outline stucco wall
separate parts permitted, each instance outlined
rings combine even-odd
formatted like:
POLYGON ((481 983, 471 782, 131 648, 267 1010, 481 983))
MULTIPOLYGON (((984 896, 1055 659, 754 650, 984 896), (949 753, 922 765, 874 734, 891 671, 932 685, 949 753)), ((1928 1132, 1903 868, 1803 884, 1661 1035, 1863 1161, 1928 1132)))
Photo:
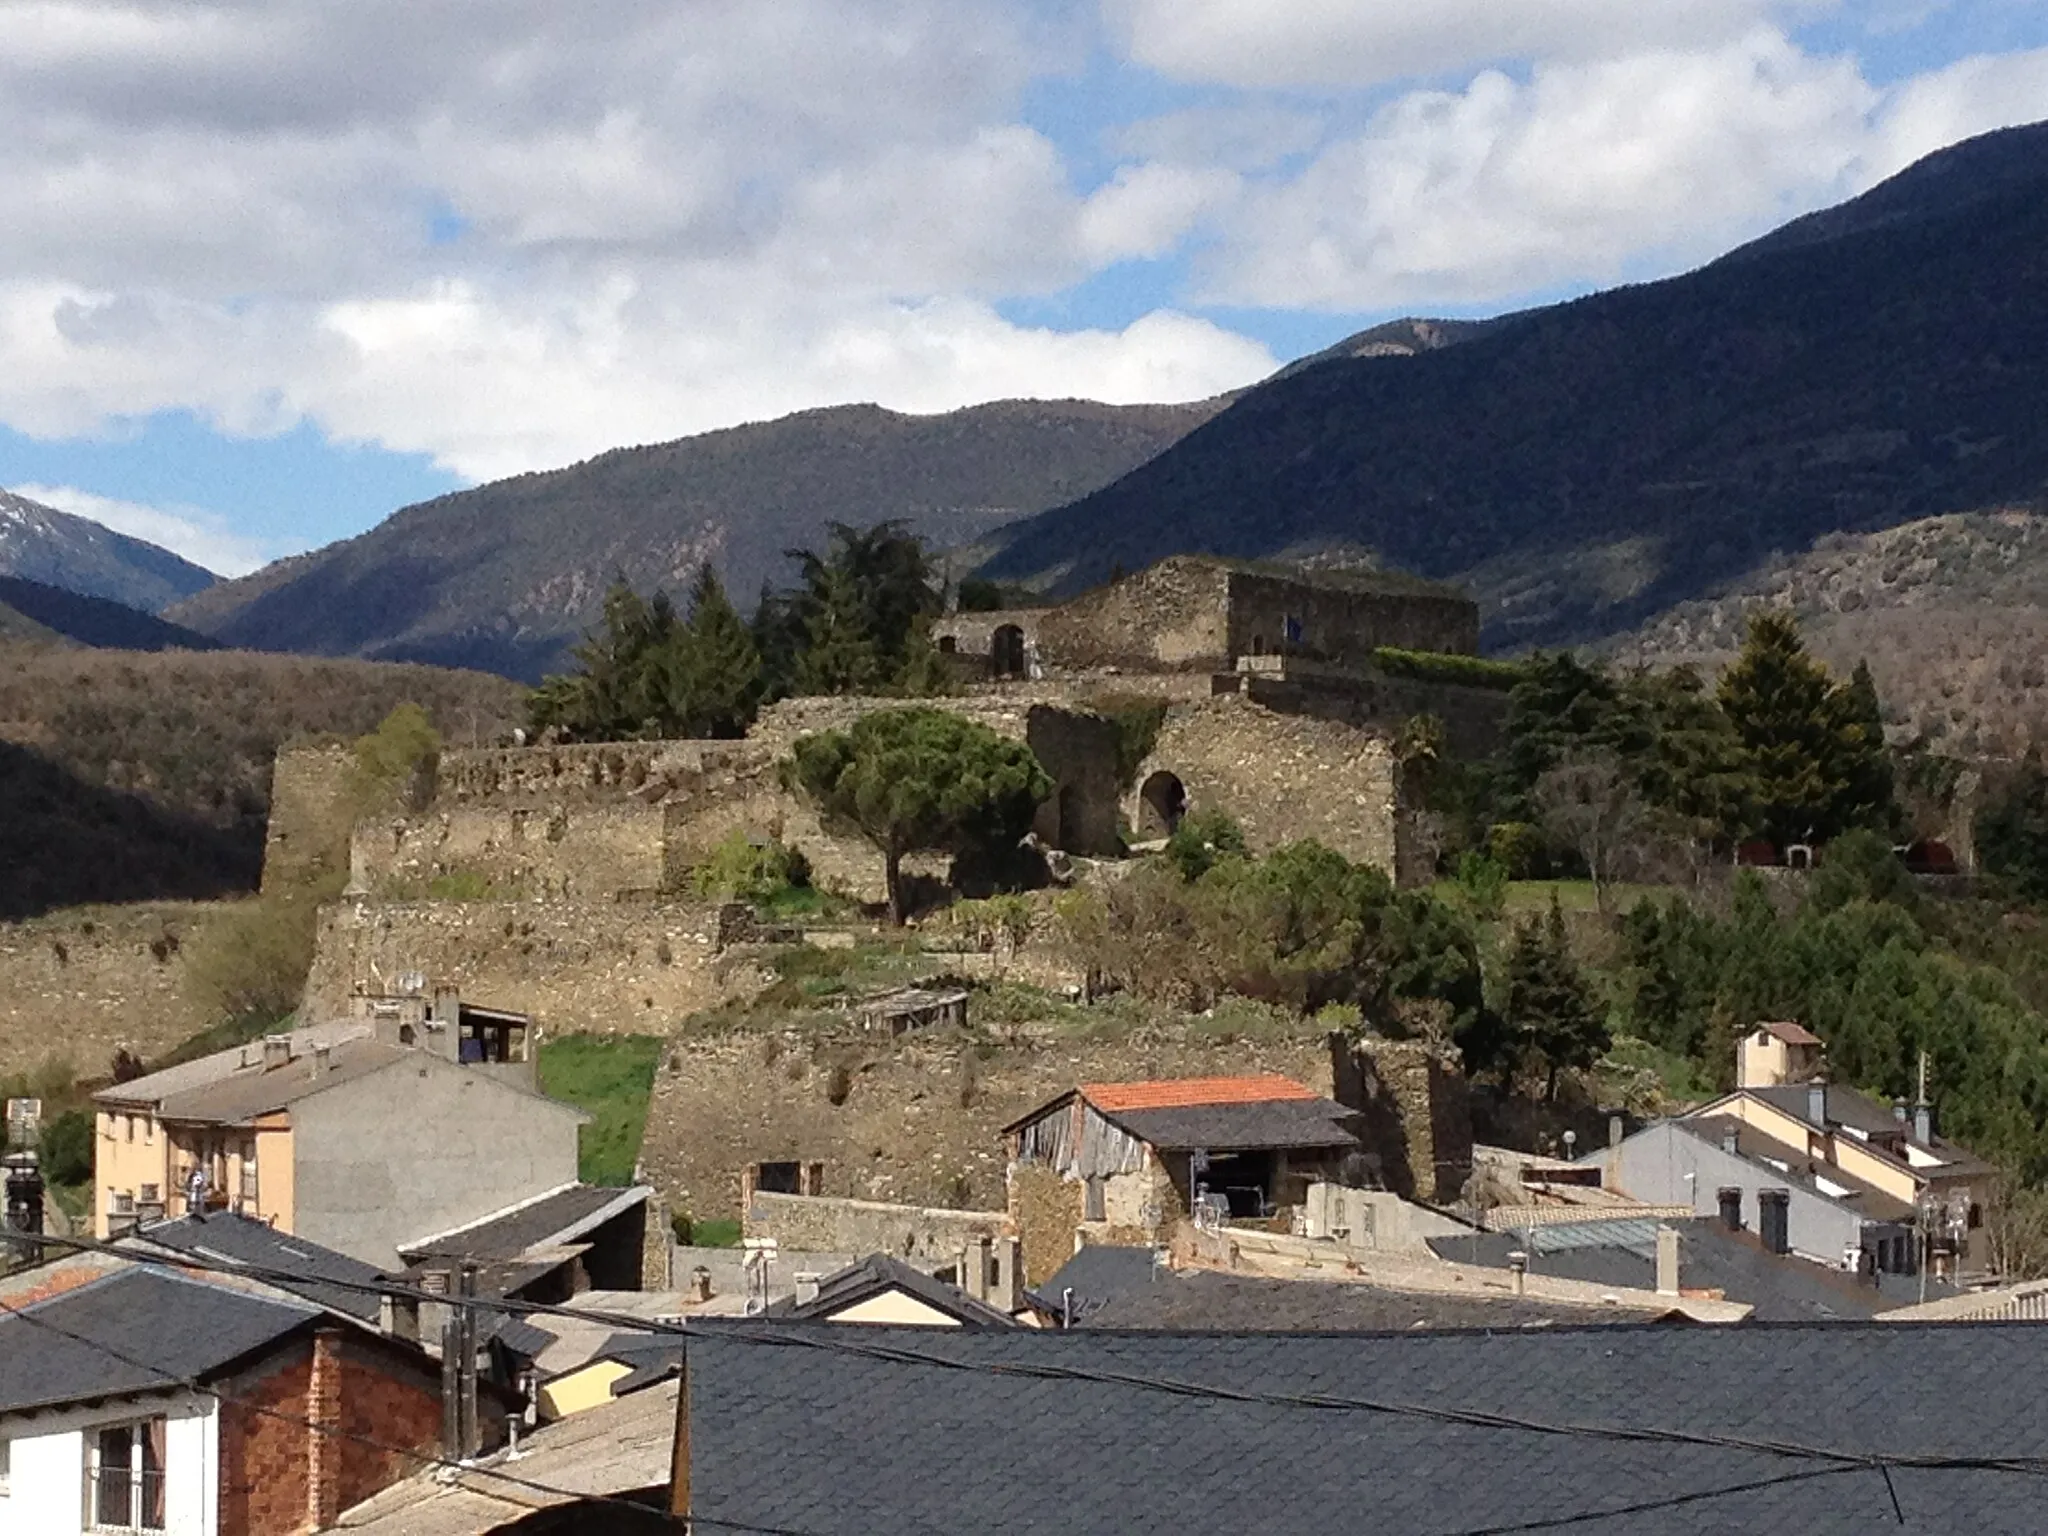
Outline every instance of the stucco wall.
POLYGON ((1172 706, 1125 802, 1125 817, 1140 837, 1164 834, 1148 813, 1143 790, 1154 773, 1172 773, 1183 785, 1188 810, 1223 809, 1240 824, 1255 853, 1311 837, 1352 858, 1400 874, 1397 859, 1398 775, 1392 750, 1385 737, 1329 721, 1278 714, 1233 694, 1196 704, 1172 706))
POLYGON ((61 1410, 6 1424, 4 1431, 11 1442, 9 1496, 0 1500, 0 1530, 9 1533, 77 1532, 88 1528, 85 1473, 88 1436, 103 1428, 161 1415, 166 1418, 163 1536, 215 1536, 214 1512, 218 1506, 218 1422, 214 1398, 182 1393, 107 1401, 85 1408, 61 1410))
POLYGON ((719 965, 720 950, 743 934, 733 910, 707 903, 457 902, 342 902, 323 908, 302 1014, 315 1019, 343 1016, 355 993, 391 993, 399 976, 412 971, 458 988, 467 1002, 531 1013, 546 1032, 666 1032, 682 1017, 754 990, 760 979, 749 967, 719 965))
POLYGON ((420 1052, 414 1059, 301 1100, 292 1108, 297 1234, 381 1267, 400 1268, 398 1244, 465 1224, 521 1200, 576 1181, 580 1116, 571 1107, 525 1093, 420 1052))

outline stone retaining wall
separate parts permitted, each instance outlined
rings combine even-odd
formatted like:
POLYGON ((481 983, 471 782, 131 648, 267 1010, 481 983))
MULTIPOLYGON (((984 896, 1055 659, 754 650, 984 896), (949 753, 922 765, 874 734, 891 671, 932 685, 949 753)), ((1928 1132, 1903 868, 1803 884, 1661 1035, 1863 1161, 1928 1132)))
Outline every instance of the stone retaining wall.
POLYGON ((915 1264, 941 1265, 955 1262, 977 1237, 1000 1237, 1011 1231, 1011 1221, 1004 1211, 974 1211, 900 1205, 862 1200, 757 1192, 742 1219, 745 1237, 774 1238, 782 1251, 866 1254, 884 1253, 915 1264))

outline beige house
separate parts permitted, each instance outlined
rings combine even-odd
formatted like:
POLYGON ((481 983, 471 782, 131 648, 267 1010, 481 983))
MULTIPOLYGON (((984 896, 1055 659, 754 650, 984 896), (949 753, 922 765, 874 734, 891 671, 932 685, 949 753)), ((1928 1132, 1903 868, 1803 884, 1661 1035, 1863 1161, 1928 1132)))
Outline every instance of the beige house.
POLYGON ((1737 1045, 1737 1087, 1742 1089, 1771 1087, 1807 1082, 1823 1069, 1824 1047, 1821 1039, 1794 1021, 1768 1021, 1757 1024, 1737 1045))
POLYGON ((96 1094, 94 1233, 104 1240, 163 1218, 232 1210, 388 1270, 401 1267, 399 1245, 422 1230, 449 1230, 576 1181, 581 1111, 538 1094, 521 1016, 467 1008, 447 999, 359 1000, 358 1017, 283 1033, 108 1088, 96 1094))

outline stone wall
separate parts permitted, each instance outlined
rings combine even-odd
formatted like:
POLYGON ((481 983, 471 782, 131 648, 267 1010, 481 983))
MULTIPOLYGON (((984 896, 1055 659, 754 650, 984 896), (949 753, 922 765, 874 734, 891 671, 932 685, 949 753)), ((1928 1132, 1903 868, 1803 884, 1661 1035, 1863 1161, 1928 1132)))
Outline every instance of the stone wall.
POLYGON ((32 1071, 44 1063, 66 1063, 81 1076, 105 1075, 115 1051, 124 1047, 149 1060, 205 1027, 210 1018, 188 995, 185 979, 187 949, 234 903, 156 903, 72 910, 34 920, 0 924, 0 1075, 32 1071))
POLYGON ((1241 691, 1254 702, 1279 713, 1307 715, 1359 728, 1394 733, 1410 720, 1423 715, 1435 716, 1444 726, 1446 744, 1454 756, 1471 762, 1487 757, 1500 746, 1510 698, 1505 690, 1369 674, 1345 674, 1340 680, 1283 674, 1277 675, 1250 674, 1241 679, 1241 691))
POLYGON ((1012 1231, 1010 1217, 1003 1211, 973 1211, 901 1205, 862 1200, 756 1192, 742 1220, 745 1237, 774 1238, 783 1251, 856 1254, 886 1253, 914 1264, 941 1265, 958 1261, 963 1251, 978 1237, 996 1238, 1012 1231))
POLYGON ((1372 584, 1369 578, 1332 575, 1319 580, 1301 580, 1259 571, 1235 570, 1229 578, 1230 653, 1233 657, 1285 650, 1354 668, 1370 666, 1372 652, 1380 647, 1474 655, 1478 652, 1479 625, 1477 603, 1454 592, 1411 592, 1372 584), (1284 624, 1292 617, 1301 631, 1297 638, 1286 638, 1284 624))
POLYGON ((1183 788, 1186 810, 1222 809, 1239 822, 1253 851, 1263 852, 1299 839, 1313 838, 1355 860, 1375 864, 1402 879, 1419 873, 1401 868, 1396 830, 1400 807, 1397 765, 1386 737, 1325 720, 1279 714, 1234 694, 1198 704, 1171 708, 1125 802, 1125 817, 1139 838, 1163 836, 1168 829, 1160 816, 1160 775, 1169 775, 1183 788))
POLYGON ((426 897, 437 883, 458 875, 482 882, 495 896, 598 900, 627 896, 644 897, 673 889, 682 874, 670 863, 668 831, 679 809, 630 798, 617 803, 559 802, 548 806, 456 804, 417 817, 368 819, 358 824, 350 841, 350 893, 384 897, 426 897))
POLYGON ((574 1032, 663 1033, 690 1014, 751 994, 763 983, 758 969, 722 952, 743 935, 732 909, 701 903, 662 904, 498 901, 382 902, 346 900, 323 909, 302 1015, 311 1018, 340 1016, 358 992, 390 993, 398 977, 413 971, 458 988, 466 1002, 530 1013, 549 1035, 574 1032))
POLYGON ((1401 1197, 1439 1205, 1457 1202, 1472 1171, 1474 1136, 1466 1083, 1456 1049, 1422 1042, 1367 1039, 1335 1054, 1335 1097, 1361 1111, 1360 1134, 1368 1156, 1377 1160, 1380 1183, 1401 1197))
POLYGON ((851 1029, 841 1032, 740 1033, 676 1040, 656 1080, 642 1155, 650 1177, 680 1211, 715 1217, 740 1215, 740 1170, 757 1161, 821 1161, 825 1195, 927 1206, 992 1210, 1005 1205, 1006 1152, 1000 1128, 1081 1082, 1265 1072, 1288 1074, 1323 1094, 1333 1090, 1333 1065, 1326 1035, 1304 1021, 1297 1037, 1224 1043, 1193 1022, 1186 1028, 1099 1040, 1078 1038, 1049 1027, 1003 1034, 907 1035, 887 1041, 851 1029))
POLYGON ((277 752, 273 765, 261 889, 267 894, 282 889, 302 889, 344 869, 349 849, 351 797, 349 791, 357 763, 353 751, 343 745, 287 747, 277 752))

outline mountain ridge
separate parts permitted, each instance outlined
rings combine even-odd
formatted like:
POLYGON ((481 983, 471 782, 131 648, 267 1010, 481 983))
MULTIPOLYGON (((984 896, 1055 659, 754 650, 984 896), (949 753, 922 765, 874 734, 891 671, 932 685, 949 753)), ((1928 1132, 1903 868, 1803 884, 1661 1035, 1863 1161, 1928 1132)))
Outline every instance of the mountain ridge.
POLYGON ((1510 316, 1464 343, 1399 361, 1337 359, 1254 388, 1169 450, 1102 491, 1014 526, 983 573, 1067 593, 1179 550, 1263 558, 1342 545, 1371 550, 1385 563, 1475 588, 1493 648, 1575 643, 1627 630, 1661 608, 1698 595, 1780 549, 1941 513, 2035 501, 2048 493, 2048 444, 2034 428, 2048 403, 2048 128, 2037 124, 1943 151, 1836 211, 1839 236, 1813 225, 1774 248, 1769 238, 1690 273, 1510 316), (1948 184, 1984 164, 1998 168, 1989 185, 1955 196, 1948 184), (1918 186, 1938 189, 1910 213, 1918 186))
POLYGON ((15 577, 155 614, 217 582, 216 574, 168 550, 86 519, 0 489, 0 576, 15 577))

